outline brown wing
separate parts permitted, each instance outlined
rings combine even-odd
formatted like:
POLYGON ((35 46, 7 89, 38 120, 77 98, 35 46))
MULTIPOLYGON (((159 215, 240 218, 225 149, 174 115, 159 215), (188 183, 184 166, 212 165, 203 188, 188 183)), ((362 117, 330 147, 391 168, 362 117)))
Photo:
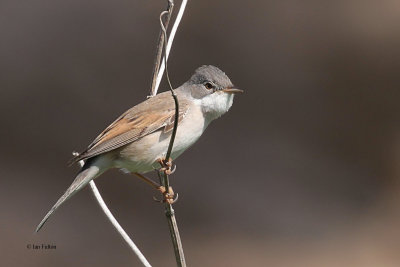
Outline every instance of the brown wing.
MULTIPOLYGON (((86 150, 73 159, 74 162, 92 157, 110 151, 132 142, 138 139, 164 127, 165 132, 172 130, 175 116, 175 104, 170 92, 164 92, 153 97, 128 110, 124 113, 101 133, 88 147, 86 150)), ((181 121, 189 109, 189 103, 178 96, 180 109, 179 110, 179 121, 181 121)))

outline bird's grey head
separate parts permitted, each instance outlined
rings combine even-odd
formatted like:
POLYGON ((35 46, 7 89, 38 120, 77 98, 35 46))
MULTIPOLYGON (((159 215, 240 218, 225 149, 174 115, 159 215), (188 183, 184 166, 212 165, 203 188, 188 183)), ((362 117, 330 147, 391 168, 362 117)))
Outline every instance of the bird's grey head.
POLYGON ((210 121, 220 116, 228 111, 232 105, 233 101, 233 95, 244 91, 234 88, 234 87, 231 81, 225 73, 215 66, 207 65, 199 67, 188 81, 178 89, 186 94, 190 94, 194 99, 198 99, 202 109, 203 113, 210 121))
POLYGON ((206 96, 220 91, 224 91, 228 93, 236 93, 241 91, 233 88, 233 85, 231 81, 225 73, 218 68, 214 66, 210 65, 205 65, 198 68, 189 80, 183 86, 186 90, 190 90, 192 97, 197 98, 202 98, 206 96))

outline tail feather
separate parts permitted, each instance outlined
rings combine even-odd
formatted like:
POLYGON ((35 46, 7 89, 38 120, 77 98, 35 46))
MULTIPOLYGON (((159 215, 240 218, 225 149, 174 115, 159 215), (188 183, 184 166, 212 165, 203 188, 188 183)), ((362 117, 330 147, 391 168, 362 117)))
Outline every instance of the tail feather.
POLYGON ((36 229, 37 233, 43 226, 49 218, 64 202, 70 198, 87 184, 93 179, 100 175, 100 169, 98 166, 89 164, 89 162, 87 162, 80 172, 78 174, 73 182, 63 195, 60 198, 50 210, 39 224, 36 229))

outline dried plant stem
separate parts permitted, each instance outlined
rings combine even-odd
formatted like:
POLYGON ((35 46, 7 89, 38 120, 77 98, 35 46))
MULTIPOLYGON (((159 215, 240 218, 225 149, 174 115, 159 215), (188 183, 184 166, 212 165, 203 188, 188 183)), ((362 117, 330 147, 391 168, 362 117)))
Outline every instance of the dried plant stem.
MULTIPOLYGON (((174 22, 173 26, 169 35, 169 39, 167 43, 165 56, 168 61, 169 53, 170 53, 174 38, 182 18, 187 4, 187 0, 182 0, 177 16, 174 22)), ((159 70, 158 74, 156 78, 154 90, 152 90, 151 95, 152 96, 156 95, 162 78, 164 73, 165 68, 165 64, 163 60, 159 69, 159 70)), ((153 84, 154 82, 154 78, 152 83, 153 84)))
MULTIPOLYGON (((165 68, 166 75, 169 86, 175 105, 175 113, 174 126, 167 151, 165 160, 167 161, 170 159, 176 134, 178 126, 179 116, 179 102, 171 84, 168 72, 168 68, 167 61, 173 38, 174 37, 185 8, 187 1, 183 1, 181 4, 180 10, 171 32, 172 38, 169 42, 168 40, 166 27, 166 23, 171 16, 171 12, 172 8, 161 13, 160 18, 160 25, 164 38, 164 59, 157 75, 157 79, 154 84, 154 75, 152 85, 156 84, 154 88, 152 86, 152 95, 156 94, 165 68), (165 23, 162 19, 165 14, 166 18, 165 23)), ((167 219, 174 250, 177 266, 182 267, 186 267, 186 263, 184 255, 183 248, 175 215, 175 212, 171 203, 165 200, 165 212, 167 219)), ((166 192, 169 192, 169 177, 166 171, 160 173, 160 182, 165 188, 166 192)), ((155 62, 155 72, 159 66, 160 62, 155 62)), ((168 0, 169 6, 173 6, 173 0, 168 0)))
MULTIPOLYGON (((161 61, 162 61, 162 57, 164 46, 164 38, 165 36, 161 28, 159 35, 158 40, 157 50, 155 59, 154 64, 152 81, 150 93, 149 97, 154 96, 157 92, 155 91, 156 85, 157 77, 159 73, 161 61)), ((168 27, 171 17, 173 9, 173 2, 168 1, 167 10, 168 14, 164 22, 165 28, 169 28, 168 27)))
MULTIPOLYGON (((93 180, 92 179, 89 183, 92 191, 96 199, 106 216, 112 224, 116 229, 117 231, 127 243, 132 250, 136 255, 144 266, 148 267, 152 267, 151 266, 150 264, 142 253, 132 240, 120 225, 111 212, 104 201, 93 180)), ((84 163, 84 161, 82 160, 78 162, 80 166, 83 167, 84 163)))
POLYGON ((151 267, 151 265, 150 264, 142 253, 132 240, 120 225, 111 212, 108 208, 101 196, 93 180, 91 180, 89 184, 96 199, 109 220, 129 246, 133 251, 142 263, 143 265, 147 267, 151 267))
POLYGON ((165 211, 169 227, 171 237, 173 244, 176 260, 177 266, 182 267, 186 267, 186 263, 185 258, 183 251, 183 248, 175 215, 174 209, 173 209, 172 205, 166 202, 165 205, 165 211))

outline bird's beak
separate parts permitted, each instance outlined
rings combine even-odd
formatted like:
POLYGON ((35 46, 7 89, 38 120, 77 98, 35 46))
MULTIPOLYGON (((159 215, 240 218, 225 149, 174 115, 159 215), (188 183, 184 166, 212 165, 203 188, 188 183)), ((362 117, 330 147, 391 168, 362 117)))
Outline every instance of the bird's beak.
POLYGON ((239 93, 243 93, 244 91, 240 89, 234 88, 225 88, 227 89, 223 89, 222 92, 230 93, 234 94, 239 93))

